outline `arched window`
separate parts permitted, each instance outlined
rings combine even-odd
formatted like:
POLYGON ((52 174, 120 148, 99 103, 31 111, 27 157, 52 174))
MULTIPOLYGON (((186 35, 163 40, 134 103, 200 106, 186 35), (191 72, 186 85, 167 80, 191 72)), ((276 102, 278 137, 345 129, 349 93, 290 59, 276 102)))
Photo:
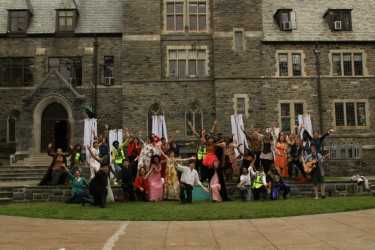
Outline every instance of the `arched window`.
POLYGON ((202 130, 203 128, 203 113, 201 109, 199 104, 196 102, 195 102, 190 105, 188 110, 185 113, 185 127, 186 135, 188 136, 192 136, 193 134, 191 127, 198 132, 202 130), (191 125, 191 126, 189 125, 190 123, 191 125))
POLYGON ((156 115, 163 115, 163 112, 160 105, 161 104, 155 103, 151 105, 148 112, 147 129, 148 135, 149 137, 152 133, 152 117, 156 115))
POLYGON ((15 142, 16 140, 16 120, 13 116, 9 116, 7 120, 7 141, 8 143, 15 142))

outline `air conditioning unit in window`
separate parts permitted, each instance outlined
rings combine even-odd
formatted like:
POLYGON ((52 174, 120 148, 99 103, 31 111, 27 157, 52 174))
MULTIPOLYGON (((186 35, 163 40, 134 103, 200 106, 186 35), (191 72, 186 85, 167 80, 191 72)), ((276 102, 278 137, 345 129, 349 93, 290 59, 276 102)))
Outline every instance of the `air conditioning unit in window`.
POLYGON ((282 25, 282 29, 285 31, 291 31, 292 29, 292 23, 290 22, 283 22, 282 25))
POLYGON ((112 86, 114 83, 114 78, 112 77, 104 77, 104 83, 102 83, 106 86, 112 86))
POLYGON ((335 21, 334 24, 334 30, 338 31, 342 30, 342 21, 335 21))

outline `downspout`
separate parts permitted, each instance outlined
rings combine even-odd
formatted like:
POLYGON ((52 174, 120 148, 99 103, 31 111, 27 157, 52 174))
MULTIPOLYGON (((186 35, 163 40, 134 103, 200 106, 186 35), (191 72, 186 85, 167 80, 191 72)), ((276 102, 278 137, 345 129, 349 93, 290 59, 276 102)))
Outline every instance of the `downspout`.
POLYGON ((96 36, 95 34, 93 45, 93 74, 92 76, 94 85, 93 112, 96 119, 97 117, 97 109, 98 99, 97 94, 98 76, 98 57, 97 59, 98 53, 98 41, 96 36))
POLYGON ((316 80, 317 86, 316 85, 317 91, 318 106, 319 118, 319 129, 322 134, 324 128, 323 119, 322 97, 321 88, 321 69, 320 54, 321 54, 319 42, 316 42, 314 51, 316 59, 316 68, 317 76, 316 80))

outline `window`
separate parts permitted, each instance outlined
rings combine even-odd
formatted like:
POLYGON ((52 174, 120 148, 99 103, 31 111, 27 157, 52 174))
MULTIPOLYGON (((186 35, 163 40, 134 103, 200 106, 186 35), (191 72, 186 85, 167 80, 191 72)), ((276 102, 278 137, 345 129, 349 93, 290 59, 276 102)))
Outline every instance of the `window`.
POLYGON ((296 13, 291 9, 279 9, 275 14, 274 16, 275 20, 279 27, 281 31, 291 31, 297 29, 296 17, 296 13))
POLYGON ((82 79, 82 69, 81 58, 77 57, 72 57, 70 58, 49 58, 48 65, 48 71, 51 72, 52 70, 56 70, 60 72, 60 73, 66 80, 72 84, 77 85, 81 85, 82 79))
POLYGON ((7 121, 7 142, 9 143, 14 142, 16 141, 16 137, 15 132, 16 134, 16 127, 15 129, 16 123, 16 121, 14 117, 10 116, 7 121))
POLYGON ((31 58, 0 58, 0 86, 20 86, 31 85, 33 81, 33 68, 34 60, 31 58))
POLYGON ((207 0, 165 0, 165 27, 166 31, 173 32, 184 32, 186 28, 191 32, 208 32, 208 5, 207 0))
POLYGON ((188 136, 192 136, 193 134, 191 127, 196 131, 201 131, 203 128, 203 114, 198 104, 196 103, 192 103, 194 104, 191 104, 189 109, 186 113, 185 111, 185 119, 186 135, 188 136), (189 125, 190 123, 191 125, 191 126, 189 125))
POLYGON ((332 160, 357 160, 361 159, 361 145, 357 144, 345 144, 339 143, 341 144, 333 144, 329 147, 329 151, 331 159, 332 160))
POLYGON ((76 24, 77 18, 77 11, 75 10, 59 10, 57 11, 57 15, 56 28, 57 32, 63 32, 61 33, 68 32, 74 32, 76 24))
POLYGON ((5 119, 0 119, 0 143, 6 143, 7 141, 7 120, 5 119))
POLYGON ((207 31, 207 5, 206 1, 189 1, 189 30, 195 32, 207 31))
POLYGON ((361 102, 349 101, 341 101, 339 102, 335 102, 334 106, 335 108, 335 118, 336 126, 341 127, 362 127, 367 126, 367 109, 368 109, 367 105, 368 105, 366 101, 361 102))
POLYGON ((107 85, 105 86, 113 85, 114 83, 114 57, 112 56, 105 56, 104 59, 103 69, 102 76, 102 84, 107 85))
POLYGON ((364 74, 364 64, 363 57, 364 57, 362 52, 352 52, 348 51, 348 52, 344 51, 342 52, 336 51, 331 53, 332 60, 332 64, 331 73, 334 76, 363 76, 364 74))
POLYGON ((8 13, 9 17, 8 22, 8 32, 11 33, 22 34, 26 33, 26 32, 28 28, 30 19, 30 12, 27 10, 9 10, 8 13))
POLYGON ((241 114, 245 117, 248 118, 249 114, 249 98, 247 94, 234 94, 233 102, 233 106, 234 114, 241 114))
POLYGON ((304 113, 304 106, 303 102, 281 102, 280 105, 280 120, 281 128, 283 132, 290 132, 296 130, 294 129, 298 127, 298 115, 303 115, 304 113))
POLYGON ((324 16, 327 21, 331 31, 352 31, 352 24, 351 11, 353 10, 347 9, 329 9, 324 16))
POLYGON ((166 4, 167 8, 166 9, 166 15, 167 27, 166 27, 168 31, 184 31, 184 1, 168 1, 166 4))
POLYGON ((278 68, 278 76, 281 77, 295 77, 302 76, 303 74, 302 53, 300 52, 294 52, 287 51, 283 52, 278 52, 277 54, 278 68))
POLYGON ((176 47, 174 48, 168 48, 168 76, 178 78, 185 78, 189 77, 191 78, 208 76, 207 61, 207 51, 205 47, 196 48, 188 47, 176 47))
POLYGON ((235 30, 234 33, 234 42, 233 47, 235 51, 243 51, 244 49, 244 34, 243 30, 235 30))

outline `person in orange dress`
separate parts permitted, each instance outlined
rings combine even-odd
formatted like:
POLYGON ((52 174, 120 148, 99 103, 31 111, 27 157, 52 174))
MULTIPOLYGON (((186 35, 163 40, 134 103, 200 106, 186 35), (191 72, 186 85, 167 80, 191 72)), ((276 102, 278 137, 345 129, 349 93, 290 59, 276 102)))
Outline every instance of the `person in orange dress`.
POLYGON ((286 137, 284 133, 280 132, 275 148, 275 165, 277 169, 282 177, 288 177, 288 145, 286 141, 286 137))

